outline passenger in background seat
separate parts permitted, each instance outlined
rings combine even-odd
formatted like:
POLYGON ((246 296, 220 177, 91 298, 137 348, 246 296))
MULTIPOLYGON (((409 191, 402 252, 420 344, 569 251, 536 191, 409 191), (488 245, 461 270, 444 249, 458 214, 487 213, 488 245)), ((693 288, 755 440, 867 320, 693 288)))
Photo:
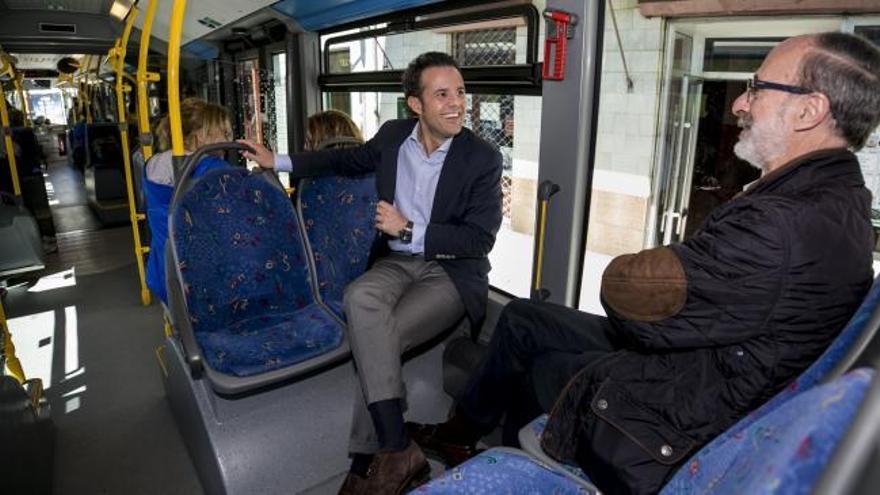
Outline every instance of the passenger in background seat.
POLYGON ((561 306, 522 300, 511 302, 502 313, 486 358, 448 422, 438 425, 410 425, 415 441, 453 462, 473 454, 475 441, 496 427, 506 413, 505 441, 516 443, 515 431, 541 412, 551 413, 541 441, 545 452, 563 462, 576 462, 603 493, 656 493, 689 455, 775 394, 815 361, 843 328, 871 285, 873 236, 870 219, 870 198, 855 154, 880 122, 880 53, 868 40, 838 32, 790 38, 773 49, 732 107, 742 127, 735 153, 762 171, 762 176, 729 202, 718 207, 688 241, 615 258, 604 272, 601 293, 608 318, 585 313, 561 306))
POLYGON ((19 127, 24 126, 24 113, 16 107, 6 98, 6 104, 9 122, 11 127, 19 127))
POLYGON ((362 144, 363 138, 360 130, 346 113, 335 110, 328 110, 313 115, 308 118, 304 147, 306 151, 310 151, 341 146, 350 146, 357 143, 362 144))
POLYGON ((424 343, 458 322, 466 314, 475 326, 484 318, 488 289, 489 255, 502 219, 500 186, 502 159, 498 150, 463 127, 466 104, 464 82, 455 60, 445 53, 431 52, 418 56, 403 73, 403 85, 408 107, 417 118, 387 121, 372 139, 360 147, 276 157, 263 146, 248 141, 257 154, 244 154, 266 168, 275 166, 296 176, 375 173, 380 202, 375 213, 376 238, 372 251, 372 266, 346 289, 343 302, 348 335, 361 386, 355 407, 350 446, 354 462, 340 492, 369 494, 402 493, 412 481, 429 473, 429 467, 421 450, 407 436, 403 419, 405 390, 401 374, 401 354, 411 347, 424 343))
MULTIPOLYGON (((172 151, 168 150, 152 156, 145 166, 144 192, 146 199, 146 211, 151 233, 151 247, 146 269, 146 282, 151 291, 160 298, 163 303, 167 303, 164 266, 164 250, 168 232, 168 210, 174 187, 174 172, 172 162, 172 151)), ((189 98, 181 102, 181 117, 185 151, 188 155, 201 147, 210 144, 231 140, 231 126, 228 112, 223 107, 196 98, 189 98)), ((203 158, 193 173, 193 177, 199 177, 211 169, 232 166, 223 159, 210 155, 203 158)), ((157 132, 159 147, 163 145, 161 136, 169 136, 167 116, 158 127, 166 127, 157 132)))

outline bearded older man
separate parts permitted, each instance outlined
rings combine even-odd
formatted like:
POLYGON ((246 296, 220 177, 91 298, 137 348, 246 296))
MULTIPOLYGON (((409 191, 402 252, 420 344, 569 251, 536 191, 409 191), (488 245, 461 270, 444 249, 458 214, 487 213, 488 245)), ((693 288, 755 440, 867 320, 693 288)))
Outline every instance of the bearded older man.
POLYGON ((602 296, 608 318, 587 314, 565 307, 519 300, 508 304, 500 318, 488 354, 449 421, 440 425, 409 425, 417 443, 453 463, 472 454, 475 442, 505 418, 505 443, 516 443, 516 431, 537 412, 551 412, 541 445, 548 454, 562 461, 577 462, 604 493, 654 493, 689 455, 781 389, 816 359, 845 325, 871 284, 873 234, 870 221, 870 196, 853 151, 861 148, 880 121, 880 52, 863 39, 840 32, 792 38, 775 47, 732 108, 743 128, 735 153, 761 170, 763 175, 732 200, 714 210, 697 232, 684 242, 614 258, 602 277, 602 296))

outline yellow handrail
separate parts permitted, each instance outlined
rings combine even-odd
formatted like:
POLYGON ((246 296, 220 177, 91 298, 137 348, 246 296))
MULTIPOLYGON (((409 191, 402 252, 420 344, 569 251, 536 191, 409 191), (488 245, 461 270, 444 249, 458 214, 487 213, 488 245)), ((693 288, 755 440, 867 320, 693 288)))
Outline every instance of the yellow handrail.
POLYGON ((128 137, 124 82, 125 78, 124 69, 127 47, 132 27, 139 11, 136 7, 132 7, 127 16, 122 36, 110 53, 116 74, 116 83, 115 88, 116 94, 117 120, 119 125, 122 149, 131 228, 134 242, 135 255, 140 283, 142 305, 149 305, 151 300, 150 292, 146 285, 142 245, 140 235, 131 168, 131 157, 128 137))
POLYGON ((12 341, 11 334, 8 329, 6 314, 1 301, 0 302, 0 333, 2 333, 2 351, 4 358, 5 366, 9 371, 12 376, 22 384, 24 384, 26 380, 21 364, 15 353, 15 348, 12 341))
POLYGON ((169 123, 172 145, 172 159, 175 166, 179 166, 183 159, 185 153, 183 140, 180 108, 179 77, 180 52, 184 17, 186 6, 186 0, 175 0, 173 4, 168 45, 167 83, 169 114, 169 123))
POLYGON ((149 82, 158 82, 160 78, 159 74, 147 71, 147 63, 151 32, 153 22, 157 8, 158 0, 149 0, 140 37, 140 46, 138 62, 137 77, 138 121, 142 153, 145 162, 150 159, 153 153, 152 141, 147 142, 146 136, 151 136, 150 131, 148 101, 149 82))
MULTIPOLYGON (((2 124, 3 130, 5 147, 13 186, 13 193, 16 198, 20 198, 22 194, 17 170, 17 166, 13 143, 11 134, 9 118, 5 95, 0 87, 0 124, 2 124)), ((0 57, 0 74, 13 73, 14 68, 4 52, 0 57)))
POLYGON ((0 95, 0 122, 3 128, 5 146, 13 187, 13 192, 16 198, 20 198, 22 193, 17 170, 17 165, 14 151, 14 147, 11 135, 10 124, 6 102, 5 95, 0 95))

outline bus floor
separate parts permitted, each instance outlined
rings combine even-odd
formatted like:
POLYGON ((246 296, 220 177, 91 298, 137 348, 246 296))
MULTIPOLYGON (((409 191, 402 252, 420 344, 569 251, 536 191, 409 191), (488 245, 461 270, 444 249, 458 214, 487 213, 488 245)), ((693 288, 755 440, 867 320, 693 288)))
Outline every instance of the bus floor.
POLYGON ((130 227, 102 228, 89 208, 80 173, 62 161, 50 162, 47 188, 57 231, 58 251, 47 256, 47 267, 37 279, 11 286, 4 302, 14 343, 28 378, 42 378, 56 428, 53 484, 55 493, 72 494, 200 494, 203 490, 167 403, 155 351, 163 340, 162 309, 156 302, 146 307, 142 306, 130 227))
POLYGON ((57 233, 61 233, 88 230, 97 230, 102 227, 97 217, 89 206, 86 191, 84 186, 82 173, 68 164, 65 157, 58 159, 50 160, 47 167, 48 177, 46 186, 50 205, 57 233))
POLYGON ((37 377, 43 380, 56 429, 54 492, 67 494, 120 493, 198 494, 202 492, 195 470, 176 427, 166 401, 155 350, 163 341, 162 310, 155 302, 147 308, 141 305, 130 230, 127 226, 113 229, 62 233, 58 235, 58 254, 48 255, 47 268, 38 282, 11 287, 5 301, 11 331, 19 357, 29 378, 37 377))

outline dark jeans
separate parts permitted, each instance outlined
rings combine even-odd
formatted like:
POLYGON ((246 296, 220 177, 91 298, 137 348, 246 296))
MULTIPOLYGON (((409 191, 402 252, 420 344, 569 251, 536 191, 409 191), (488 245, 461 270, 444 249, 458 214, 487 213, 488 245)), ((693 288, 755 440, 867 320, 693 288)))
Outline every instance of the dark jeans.
POLYGON ((520 299, 507 304, 501 315, 490 343, 488 353, 477 372, 470 380, 458 405, 458 411, 482 429, 484 434, 491 432, 504 416, 503 441, 505 445, 518 446, 518 430, 541 413, 550 411, 556 399, 570 379, 592 360, 616 349, 613 329, 607 318, 582 312, 563 306, 520 299))

